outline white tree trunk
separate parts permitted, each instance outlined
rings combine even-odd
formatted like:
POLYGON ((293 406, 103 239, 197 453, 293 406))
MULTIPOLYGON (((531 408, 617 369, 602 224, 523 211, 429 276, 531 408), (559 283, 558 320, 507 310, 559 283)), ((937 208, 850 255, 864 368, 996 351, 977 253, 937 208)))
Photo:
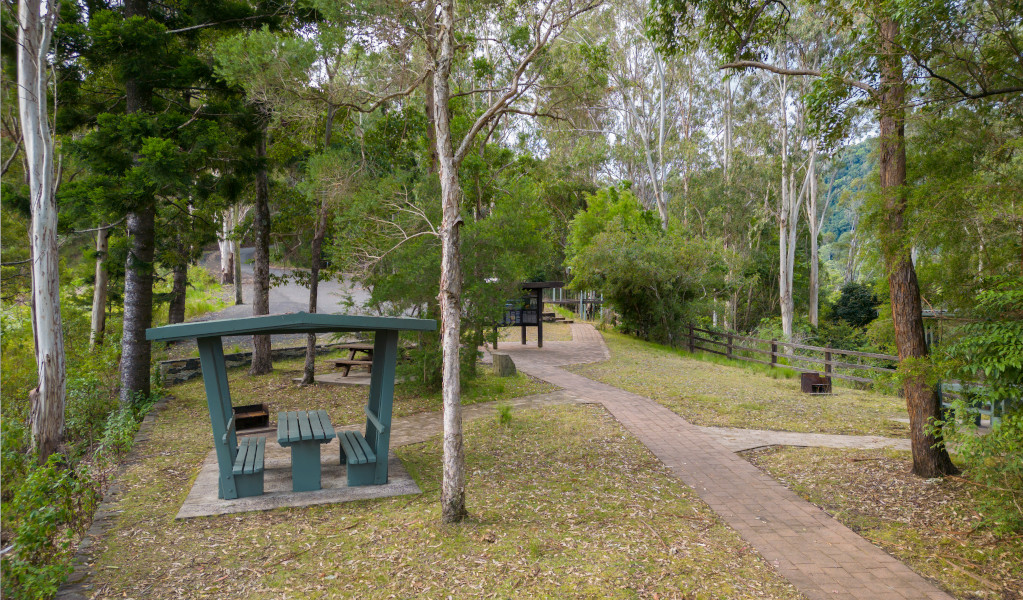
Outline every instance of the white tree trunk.
POLYGON ((788 150, 788 130, 787 101, 788 77, 783 75, 779 79, 779 112, 781 128, 781 149, 782 171, 780 183, 780 201, 778 213, 779 233, 779 284, 781 317, 784 337, 788 341, 792 341, 794 311, 793 288, 793 277, 796 235, 798 216, 798 205, 794 197, 790 170, 788 150))
POLYGON ((105 331, 105 311, 108 289, 109 277, 106 264, 109 242, 110 227, 104 226, 98 229, 96 233, 96 249, 94 293, 91 318, 90 347, 95 347, 102 344, 105 331))
POLYGON ((442 194, 442 223, 440 231, 442 254, 439 300, 440 306, 443 361, 442 373, 443 421, 443 474, 441 496, 443 522, 458 522, 466 516, 464 458, 460 395, 460 307, 461 285, 460 227, 462 223, 460 211, 460 187, 452 142, 449 112, 450 94, 449 80, 454 56, 454 0, 443 0, 440 4, 440 35, 439 54, 433 78, 434 104, 434 118, 439 172, 442 194))
POLYGON ((233 283, 234 268, 233 267, 233 246, 231 242, 228 238, 229 229, 227 223, 227 216, 225 213, 225 221, 222 226, 221 235, 218 239, 218 245, 220 252, 220 269, 221 273, 220 280, 221 284, 233 283))
POLYGON ((251 207, 247 206, 234 205, 227 208, 221 216, 221 224, 218 239, 218 246, 220 251, 221 273, 221 283, 233 283, 237 269, 235 263, 239 263, 240 257, 236 254, 237 242, 233 239, 235 230, 244 219, 251 207))
POLYGON ((39 386, 31 393, 30 419, 32 444, 43 461, 56 450, 63 436, 66 368, 61 324, 57 232, 57 211, 54 188, 53 142, 47 115, 47 58, 56 16, 53 1, 40 2, 20 2, 18 14, 18 102, 29 177, 31 220, 30 240, 32 260, 33 327, 39 386))
POLYGON ((811 142, 807 176, 809 184, 806 209, 809 229, 810 245, 810 270, 809 293, 809 318, 811 325, 815 328, 819 326, 819 251, 818 246, 821 223, 818 219, 817 197, 818 193, 816 166, 816 144, 811 142))
POLYGON ((234 258, 233 264, 234 272, 235 300, 235 305, 240 305, 244 304, 243 297, 242 281, 241 254, 240 241, 236 238, 232 244, 232 251, 234 258))

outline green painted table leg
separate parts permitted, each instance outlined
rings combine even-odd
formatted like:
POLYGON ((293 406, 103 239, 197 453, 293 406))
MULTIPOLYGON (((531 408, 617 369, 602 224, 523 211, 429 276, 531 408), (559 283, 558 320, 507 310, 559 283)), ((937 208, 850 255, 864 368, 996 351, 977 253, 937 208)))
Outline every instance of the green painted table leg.
POLYGON ((292 444, 292 465, 293 491, 298 492, 321 490, 321 445, 319 441, 314 440, 307 442, 300 442, 292 444))

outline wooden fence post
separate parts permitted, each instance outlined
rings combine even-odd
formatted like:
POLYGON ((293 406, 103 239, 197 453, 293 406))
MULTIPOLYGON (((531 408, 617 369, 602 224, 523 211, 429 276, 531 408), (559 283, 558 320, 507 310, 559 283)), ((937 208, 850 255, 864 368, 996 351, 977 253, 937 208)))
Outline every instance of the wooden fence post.
POLYGON ((830 375, 832 371, 831 360, 831 352, 826 350, 824 354, 825 364, 825 374, 830 375))
POLYGON ((730 332, 727 335, 727 358, 731 359, 733 352, 733 336, 730 332))
POLYGON ((771 339, 771 367, 775 366, 777 363, 777 355, 778 347, 776 339, 771 339))
POLYGON ((694 328, 692 324, 689 324, 688 338, 689 352, 694 354, 695 350, 694 328))

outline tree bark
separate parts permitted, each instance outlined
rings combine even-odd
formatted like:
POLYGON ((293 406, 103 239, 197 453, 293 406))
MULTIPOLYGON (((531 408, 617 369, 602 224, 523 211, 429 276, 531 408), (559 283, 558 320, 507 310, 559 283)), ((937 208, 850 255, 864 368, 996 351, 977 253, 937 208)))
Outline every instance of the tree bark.
MULTIPOLYGON (((899 25, 891 18, 882 20, 880 27, 881 45, 880 65, 881 81, 879 110, 880 180, 884 203, 884 216, 882 248, 888 274, 893 319, 900 362, 904 365, 909 361, 926 359, 927 354, 922 317, 920 292, 910 252, 903 242, 905 233, 904 218, 907 203, 906 182, 905 113, 906 86, 902 64, 902 54, 897 45, 899 25)), ((958 473, 940 439, 926 433, 926 428, 933 419, 941 419, 940 402, 922 372, 905 379, 904 391, 910 422, 914 475, 930 478, 958 473)), ((923 368, 923 364, 910 366, 923 368)))
MULTIPOLYGON (((270 231, 269 186, 266 158, 267 133, 265 127, 257 145, 256 151, 259 162, 255 177, 256 186, 254 207, 255 211, 253 223, 255 242, 253 274, 253 316, 269 315, 269 249, 270 231)), ((271 373, 273 369, 271 353, 271 341, 269 335, 254 335, 253 340, 253 353, 249 375, 258 375, 271 373)))
POLYGON ((440 232, 442 250, 439 298, 441 316, 443 427, 443 471, 441 495, 442 521, 446 523, 458 522, 466 518, 464 458, 460 394, 460 324, 461 279, 460 228, 462 223, 460 197, 461 193, 451 136, 449 109, 450 97, 449 81, 454 55, 454 33, 455 21, 453 0, 441 0, 440 42, 433 80, 436 143, 442 198, 442 221, 440 232))
POLYGON ((187 264, 176 264, 172 266, 172 276, 173 280, 171 296, 168 308, 168 324, 183 323, 185 319, 186 297, 188 280, 187 269, 187 264))
POLYGON ((45 2, 46 14, 42 14, 43 2, 21 2, 18 11, 18 101, 29 181, 31 220, 32 313, 38 385, 30 394, 30 416, 31 442, 42 462, 56 451, 63 437, 65 399, 66 395, 66 370, 60 307, 59 263, 57 237, 57 210, 54 185, 53 142, 47 112, 47 57, 55 21, 55 6, 52 1, 45 2))
POLYGON ((130 212, 127 217, 128 236, 131 241, 125 272, 124 306, 120 382, 120 400, 125 406, 133 401, 136 394, 150 395, 150 377, 151 345, 145 338, 145 331, 152 324, 153 264, 155 248, 155 207, 150 205, 130 212))
POLYGON ((92 307, 90 337, 90 347, 94 349, 97 345, 102 345, 105 332, 106 308, 108 289, 109 276, 106 263, 109 246, 110 227, 100 227, 96 233, 96 248, 94 294, 92 307))

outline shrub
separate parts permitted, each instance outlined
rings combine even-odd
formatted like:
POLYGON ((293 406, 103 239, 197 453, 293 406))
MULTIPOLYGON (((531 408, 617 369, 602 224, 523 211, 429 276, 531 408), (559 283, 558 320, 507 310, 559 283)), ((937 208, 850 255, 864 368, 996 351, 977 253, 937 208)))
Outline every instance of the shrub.
POLYGON ((69 571, 76 540, 86 530, 99 499, 98 488, 85 471, 68 467, 62 454, 54 454, 41 466, 35 469, 27 476, 7 510, 5 517, 13 526, 12 548, 3 558, 2 585, 4 597, 14 599, 36 599, 53 596, 69 571))
POLYGON ((841 289, 841 295, 834 308, 834 315, 854 327, 865 327, 878 316, 877 308, 880 302, 868 286, 859 283, 851 282, 844 285, 841 289))
POLYGON ((76 444, 82 449, 89 447, 99 438, 103 431, 109 415, 117 409, 117 398, 106 389, 96 375, 82 375, 78 376, 69 376, 67 382, 65 433, 66 438, 70 444, 76 444))
POLYGON ((988 519, 1000 530, 1023 531, 1023 277, 1005 277, 990 283, 988 289, 979 292, 971 312, 972 320, 964 324, 957 333, 960 337, 946 349, 939 361, 946 377, 978 382, 976 399, 958 401, 954 406, 954 417, 940 424, 946 440, 953 444, 956 452, 964 463, 967 476, 985 488, 981 500, 988 513, 988 519), (1007 401, 1010 408, 999 424, 993 426, 987 435, 976 435, 974 420, 977 411, 970 405, 978 401, 985 403, 1007 401))
POLYGON ((19 421, 5 418, 0 423, 0 468, 0 495, 5 503, 12 498, 24 480, 28 472, 33 457, 29 455, 27 448, 28 444, 28 436, 26 427, 19 421))

